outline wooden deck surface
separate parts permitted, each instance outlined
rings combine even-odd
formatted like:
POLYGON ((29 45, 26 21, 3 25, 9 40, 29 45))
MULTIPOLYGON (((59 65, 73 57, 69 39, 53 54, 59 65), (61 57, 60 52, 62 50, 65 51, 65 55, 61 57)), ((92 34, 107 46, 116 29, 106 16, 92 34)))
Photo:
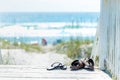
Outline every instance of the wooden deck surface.
POLYGON ((0 80, 112 80, 107 74, 102 71, 98 70, 100 69, 95 69, 95 71, 89 71, 82 69, 83 70, 74 71, 70 71, 69 66, 67 70, 59 70, 47 71, 46 68, 45 68, 38 66, 24 66, 20 65, 22 66, 18 65, 20 66, 10 65, 6 65, 8 66, 1 65, 0 68, 0 80))

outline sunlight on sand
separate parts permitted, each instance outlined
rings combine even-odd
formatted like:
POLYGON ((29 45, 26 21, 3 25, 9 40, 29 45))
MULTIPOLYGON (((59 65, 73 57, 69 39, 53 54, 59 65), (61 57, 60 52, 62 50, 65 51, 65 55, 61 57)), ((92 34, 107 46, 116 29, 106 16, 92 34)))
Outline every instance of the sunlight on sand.
POLYGON ((59 62, 67 64, 69 64, 72 60, 69 58, 64 54, 58 54, 54 52, 50 52, 50 51, 43 54, 43 53, 28 52, 23 51, 25 50, 19 49, 2 49, 1 51, 3 62, 4 64, 19 65, 35 65, 44 66, 48 66, 55 62, 59 62))

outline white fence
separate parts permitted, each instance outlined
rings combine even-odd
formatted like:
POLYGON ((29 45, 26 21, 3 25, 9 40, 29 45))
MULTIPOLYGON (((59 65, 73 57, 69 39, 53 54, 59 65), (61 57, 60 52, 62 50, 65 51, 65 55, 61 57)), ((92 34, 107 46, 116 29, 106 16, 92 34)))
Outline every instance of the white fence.
POLYGON ((120 80, 120 4, 119 6, 120 0, 101 0, 101 7, 100 22, 97 32, 98 35, 97 36, 98 39, 95 39, 98 41, 94 42, 98 44, 95 44, 94 48, 93 49, 93 52, 96 52, 92 54, 94 54, 94 57, 96 53, 97 54, 99 55, 99 68, 103 70, 107 69, 107 70, 111 72, 112 76, 114 79, 115 80, 120 80), (99 51, 94 51, 95 50, 97 49, 99 51))

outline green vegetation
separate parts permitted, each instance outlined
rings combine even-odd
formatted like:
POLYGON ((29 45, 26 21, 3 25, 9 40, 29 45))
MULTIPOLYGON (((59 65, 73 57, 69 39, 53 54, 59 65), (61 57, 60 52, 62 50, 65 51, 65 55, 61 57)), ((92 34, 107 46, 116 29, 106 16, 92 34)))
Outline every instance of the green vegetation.
MULTIPOLYGON (((95 63, 96 66, 99 66, 99 56, 96 56, 95 63)), ((107 67, 107 66, 106 65, 106 67, 107 67)))
POLYGON ((0 48, 5 49, 23 49, 28 52, 41 52, 42 50, 41 46, 39 45, 35 45, 23 43, 19 43, 15 42, 14 43, 4 40, 0 40, 0 44, 3 46, 0 46, 0 48))
POLYGON ((14 58, 12 58, 12 57, 9 53, 9 51, 7 54, 3 56, 2 64, 3 63, 5 65, 13 65, 15 62, 14 58))
POLYGON ((76 58, 82 57, 81 53, 82 55, 82 50, 84 50, 84 53, 88 55, 87 56, 88 58, 91 54, 92 46, 88 46, 92 43, 94 42, 89 40, 84 40, 84 41, 77 39, 79 38, 75 39, 71 38, 70 41, 66 42, 62 42, 62 43, 56 45, 55 48, 56 52, 60 53, 64 53, 65 54, 69 57, 73 59, 76 58))
MULTIPOLYGON (((49 49, 52 50, 53 50, 57 52, 58 53, 66 54, 68 57, 73 59, 77 58, 84 57, 84 55, 82 55, 83 50, 85 52, 83 53, 87 56, 85 57, 90 57, 92 48, 92 45, 90 45, 94 42, 90 40, 79 40, 78 38, 74 39, 72 37, 69 41, 65 42, 63 41, 58 44, 54 46, 52 46, 54 47, 49 49)), ((28 52, 40 52, 44 53, 44 52, 46 48, 44 49, 45 48, 40 45, 35 45, 23 43, 15 43, 17 42, 12 43, 8 41, 2 40, 0 40, 0 44, 2 44, 2 46, 0 46, 0 48, 5 49, 23 49, 28 52)))
POLYGON ((78 29, 82 27, 78 25, 76 25, 72 26, 74 25, 67 25, 62 28, 66 29, 64 28, 71 29, 78 29))
POLYGON ((41 52, 42 50, 41 46, 39 45, 34 45, 22 43, 23 44, 19 45, 20 48, 26 50, 24 51, 33 52, 41 52))

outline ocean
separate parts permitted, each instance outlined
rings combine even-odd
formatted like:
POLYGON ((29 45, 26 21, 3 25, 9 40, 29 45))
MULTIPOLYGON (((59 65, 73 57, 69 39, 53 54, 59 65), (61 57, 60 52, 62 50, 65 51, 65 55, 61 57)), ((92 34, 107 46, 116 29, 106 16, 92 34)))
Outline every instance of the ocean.
POLYGON ((35 23, 39 22, 37 23, 44 22, 74 22, 72 21, 79 22, 97 22, 99 18, 99 13, 97 12, 42 12, 44 13, 40 12, 42 13, 28 12, 11 12, 7 13, 0 13, 0 22, 2 23, 6 22, 4 23, 35 23))
POLYGON ((51 44, 57 40, 60 39, 66 41, 68 41, 71 37, 75 38, 84 39, 94 40, 95 36, 95 30, 96 30, 99 19, 99 13, 95 12, 59 12, 10 12, 6 13, 0 13, 0 39, 4 39, 13 42, 17 42, 32 43, 36 42, 40 44, 41 44, 41 39, 44 38, 46 39, 49 44, 51 44))

